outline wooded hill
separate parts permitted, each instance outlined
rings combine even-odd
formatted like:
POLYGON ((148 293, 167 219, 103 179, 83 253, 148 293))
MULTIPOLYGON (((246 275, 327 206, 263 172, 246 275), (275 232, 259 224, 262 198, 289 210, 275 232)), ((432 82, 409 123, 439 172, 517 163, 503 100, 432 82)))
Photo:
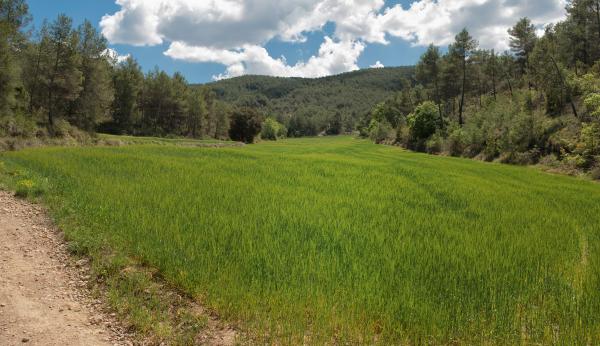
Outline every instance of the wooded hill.
POLYGON ((370 112, 373 106, 393 95, 405 87, 415 72, 414 67, 391 67, 389 68, 367 69, 321 78, 289 78, 262 76, 245 76, 217 81, 206 85, 216 93, 218 99, 230 104, 255 108, 287 125, 293 136, 313 135, 320 131, 334 126, 341 121, 342 131, 351 131, 359 120, 370 112))

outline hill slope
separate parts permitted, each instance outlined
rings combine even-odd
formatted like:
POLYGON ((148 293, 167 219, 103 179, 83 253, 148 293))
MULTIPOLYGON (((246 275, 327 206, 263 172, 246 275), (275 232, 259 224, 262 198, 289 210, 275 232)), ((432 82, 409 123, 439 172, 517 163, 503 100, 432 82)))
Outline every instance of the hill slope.
POLYGON ((231 104, 254 106, 288 124, 292 117, 312 118, 321 127, 338 113, 349 125, 361 116, 370 111, 372 107, 394 93, 401 90, 403 86, 403 79, 412 77, 415 67, 393 67, 377 69, 366 69, 317 79, 272 77, 264 76, 245 76, 209 83, 208 87, 215 91, 221 100, 231 104))

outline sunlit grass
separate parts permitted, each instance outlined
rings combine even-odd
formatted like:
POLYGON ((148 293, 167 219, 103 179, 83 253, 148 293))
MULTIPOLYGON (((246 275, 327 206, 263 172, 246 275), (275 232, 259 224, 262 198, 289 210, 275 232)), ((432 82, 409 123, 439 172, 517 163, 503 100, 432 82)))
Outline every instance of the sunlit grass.
POLYGON ((163 276, 217 311, 222 318, 237 322, 257 337, 288 343, 354 342, 359 343, 506 343, 529 342, 580 344, 600 342, 600 185, 586 181, 545 174, 533 169, 417 154, 346 137, 292 140, 235 148, 186 148, 171 146, 136 146, 113 148, 48 148, 3 154, 7 169, 24 169, 50 181, 50 199, 59 220, 75 219, 77 226, 64 229, 73 240, 88 244, 105 244, 159 270, 163 276))

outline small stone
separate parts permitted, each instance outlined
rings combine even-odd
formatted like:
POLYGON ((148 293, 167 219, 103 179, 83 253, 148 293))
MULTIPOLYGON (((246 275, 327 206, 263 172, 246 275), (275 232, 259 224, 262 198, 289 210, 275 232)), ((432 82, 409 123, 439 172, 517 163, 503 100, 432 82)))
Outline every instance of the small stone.
POLYGON ((26 343, 30 341, 30 339, 28 338, 22 338, 22 343, 26 343))

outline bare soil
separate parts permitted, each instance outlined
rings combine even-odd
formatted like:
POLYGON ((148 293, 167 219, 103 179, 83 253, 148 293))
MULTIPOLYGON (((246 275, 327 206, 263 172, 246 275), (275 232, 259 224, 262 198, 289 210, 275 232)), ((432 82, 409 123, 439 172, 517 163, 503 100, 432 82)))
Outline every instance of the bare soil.
POLYGON ((131 345, 132 343, 112 315, 103 312, 102 302, 93 298, 88 290, 85 263, 74 263, 70 257, 60 233, 53 226, 42 207, 17 198, 5 191, 0 191, 0 345, 131 345))

